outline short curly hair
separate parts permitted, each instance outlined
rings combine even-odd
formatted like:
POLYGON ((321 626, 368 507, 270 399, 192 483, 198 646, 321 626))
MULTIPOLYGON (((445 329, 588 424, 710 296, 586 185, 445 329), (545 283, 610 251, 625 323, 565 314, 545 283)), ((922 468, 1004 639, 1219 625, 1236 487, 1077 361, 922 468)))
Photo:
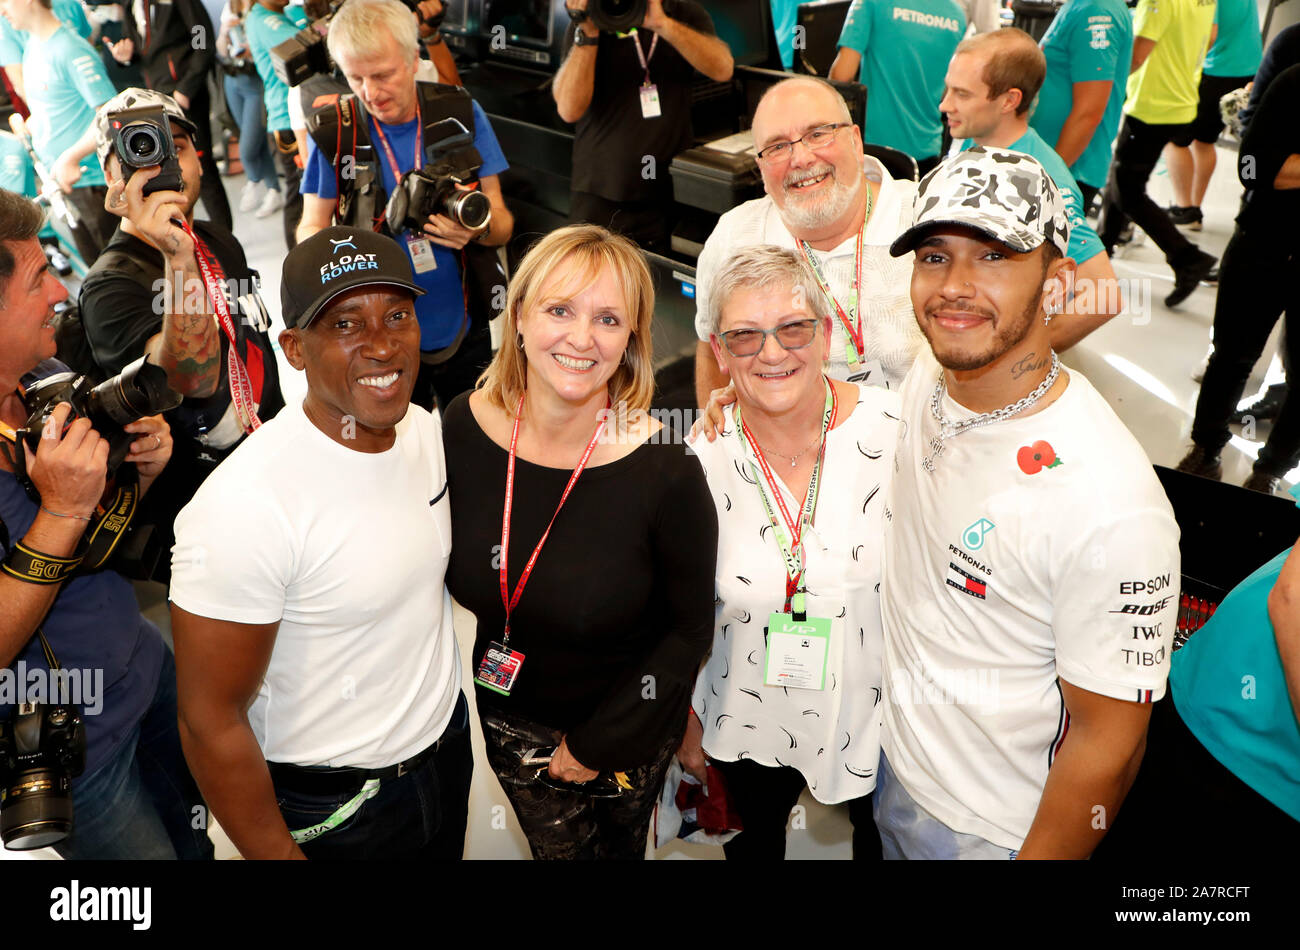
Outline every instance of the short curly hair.
POLYGON ((0 301, 4 301, 9 279, 13 276, 16 264, 16 259, 10 246, 11 242, 27 241, 37 236, 44 222, 44 214, 39 205, 22 195, 0 187, 0 301))

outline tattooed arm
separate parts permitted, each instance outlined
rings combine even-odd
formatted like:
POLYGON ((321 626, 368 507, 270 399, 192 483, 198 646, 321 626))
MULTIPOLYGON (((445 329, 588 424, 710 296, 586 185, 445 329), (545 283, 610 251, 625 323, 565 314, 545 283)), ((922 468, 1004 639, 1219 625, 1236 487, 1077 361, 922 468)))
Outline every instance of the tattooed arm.
MULTIPOLYGON (((155 314, 162 316, 162 331, 150 337, 144 348, 149 360, 166 371, 169 386, 186 397, 205 398, 214 394, 220 381, 221 335, 199 270, 193 239, 176 223, 184 217, 185 196, 175 191, 159 191, 144 197, 143 186, 159 173, 157 167, 138 170, 125 182, 114 173, 120 170, 115 156, 110 159, 110 181, 105 207, 125 217, 123 229, 155 246, 163 255, 165 279, 161 294, 154 297, 155 314)), ((178 149, 194 147, 183 134, 175 136, 178 149)))

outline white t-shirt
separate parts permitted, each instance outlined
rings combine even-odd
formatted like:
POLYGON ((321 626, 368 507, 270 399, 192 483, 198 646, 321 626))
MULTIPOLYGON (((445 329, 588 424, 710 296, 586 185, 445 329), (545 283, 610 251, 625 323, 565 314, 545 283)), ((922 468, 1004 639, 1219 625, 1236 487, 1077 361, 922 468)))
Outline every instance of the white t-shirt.
MULTIPOLYGON (((940 427, 929 407, 940 369, 927 347, 902 390, 904 424, 886 505, 882 608, 884 623, 884 750, 894 771, 914 800, 951 828, 1018 850, 1035 816, 1050 765, 1070 725, 1057 678, 1094 693, 1127 701, 1152 702, 1164 695, 1180 590, 1179 532, 1172 509, 1143 450, 1091 384, 1079 373, 1062 369, 1070 382, 1061 396, 1041 412, 976 428, 947 439, 931 474, 920 465, 940 427)), ((941 410, 952 421, 974 416, 946 395, 941 410)))
POLYGON ((398 425, 396 443, 384 453, 360 453, 330 439, 306 418, 300 404, 293 404, 255 431, 210 475, 177 518, 170 600, 198 616, 250 624, 280 622, 268 668, 247 716, 267 760, 294 764, 383 768, 408 758, 435 742, 449 722, 459 693, 460 669, 453 629, 451 599, 443 584, 452 540, 440 420, 414 405, 398 425))
MULTIPOLYGON (((700 438, 695 445, 717 508, 719 528, 715 629, 712 651, 698 678, 691 704, 704 726, 703 747, 710 757, 728 762, 744 758, 764 765, 798 767, 818 801, 835 804, 865 795, 875 788, 880 742, 881 635, 879 589, 883 500, 898 434, 898 396, 877 387, 859 386, 859 402, 847 421, 828 432, 823 482, 812 527, 804 531, 808 616, 833 619, 825 687, 819 690, 764 686, 765 630, 770 612, 783 611, 786 581, 784 562, 751 474, 752 449, 742 448, 730 417, 727 432, 712 443, 700 438)), ((794 515, 803 504, 779 481, 788 510, 794 515)))
MULTIPOLYGON (((836 378, 898 390, 918 350, 926 345, 917 325, 910 296, 913 254, 893 258, 888 246, 911 225, 916 183, 892 179, 876 159, 866 156, 866 177, 881 184, 864 236, 863 263, 862 323, 867 373, 863 378, 861 366, 851 374, 846 353, 849 340, 837 315, 833 319, 829 374, 836 378)), ((696 331, 700 341, 709 341, 708 300, 712 278, 732 254, 749 245, 773 245, 796 251, 798 244, 785 225, 773 200, 768 196, 743 203, 722 215, 699 256, 696 271, 696 331)), ((813 251, 830 288, 847 312, 854 280, 856 233, 829 252, 813 251)))

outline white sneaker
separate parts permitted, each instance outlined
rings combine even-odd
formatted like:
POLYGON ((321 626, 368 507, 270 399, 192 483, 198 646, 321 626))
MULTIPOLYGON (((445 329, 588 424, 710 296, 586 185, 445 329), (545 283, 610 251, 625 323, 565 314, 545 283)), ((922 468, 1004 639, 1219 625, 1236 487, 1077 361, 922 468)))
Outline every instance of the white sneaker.
POLYGON ((1191 373, 1191 379, 1197 383, 1202 383, 1208 367, 1208 363, 1214 351, 1214 347, 1213 342, 1211 342, 1204 358, 1191 373))
POLYGON ((265 198, 266 186, 260 182, 248 181, 240 192, 239 207, 240 212, 253 212, 265 198))
POLYGON ((269 216, 282 208, 284 204, 283 198, 279 190, 268 190, 265 196, 256 210, 256 217, 260 218, 264 218, 269 216))

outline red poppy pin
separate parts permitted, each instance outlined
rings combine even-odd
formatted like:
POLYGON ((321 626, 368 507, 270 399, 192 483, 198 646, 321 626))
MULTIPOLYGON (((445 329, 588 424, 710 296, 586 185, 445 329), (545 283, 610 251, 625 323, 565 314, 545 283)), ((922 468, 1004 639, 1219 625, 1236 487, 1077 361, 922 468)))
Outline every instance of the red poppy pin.
POLYGON ((1017 462, 1021 470, 1028 475, 1036 474, 1044 468, 1053 468, 1062 464, 1062 459, 1058 458, 1053 448, 1047 441, 1039 440, 1028 446, 1022 446, 1017 452, 1017 462))

